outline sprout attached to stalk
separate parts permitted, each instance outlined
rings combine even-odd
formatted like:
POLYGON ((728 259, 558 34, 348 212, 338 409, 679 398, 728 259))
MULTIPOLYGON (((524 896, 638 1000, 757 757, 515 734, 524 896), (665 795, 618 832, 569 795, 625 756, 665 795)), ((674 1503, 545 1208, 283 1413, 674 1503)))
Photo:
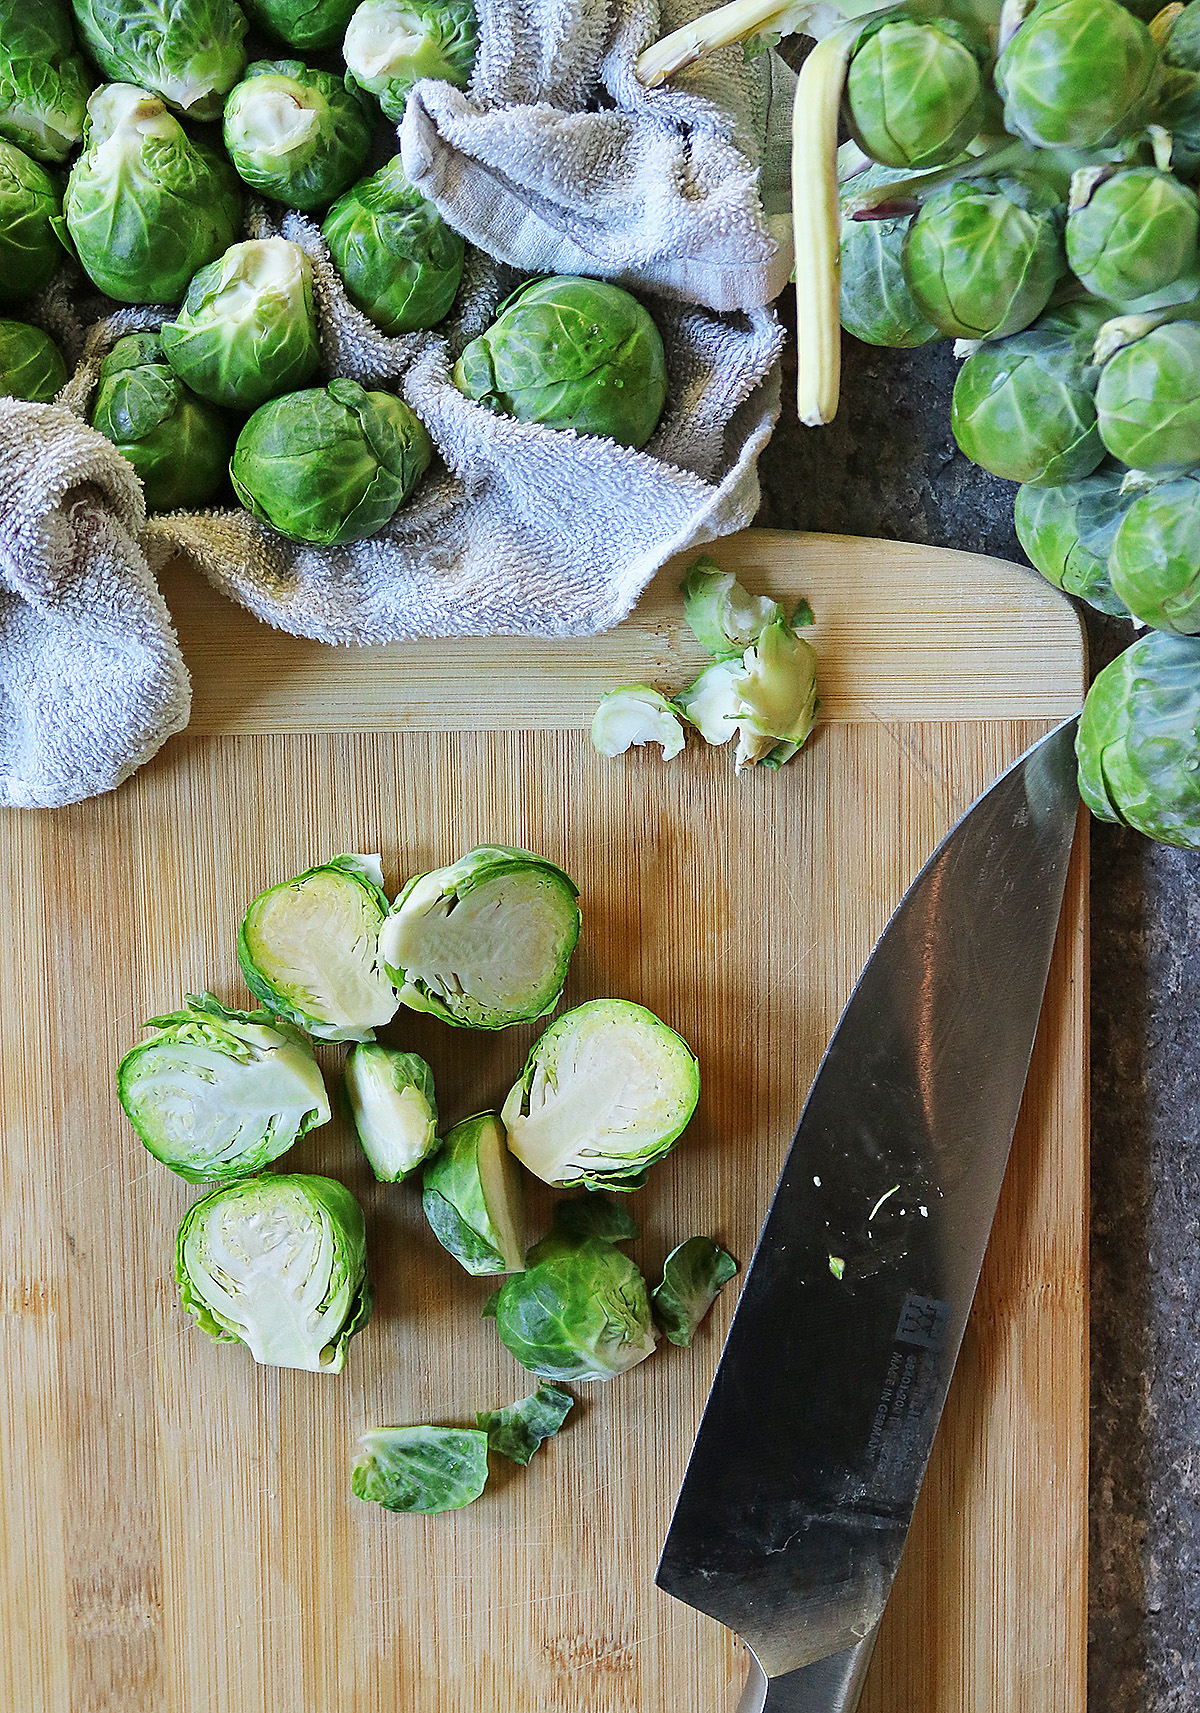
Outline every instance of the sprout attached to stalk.
POLYGON ((648 685, 625 685, 606 692, 601 697, 591 724, 591 741, 598 752, 607 757, 615 757, 635 746, 660 745, 664 761, 671 761, 684 750, 685 730, 675 706, 658 691, 648 685))
POLYGON ((375 1043, 356 1043, 347 1058, 343 1075, 356 1133, 378 1181, 397 1181, 413 1173, 441 1145, 437 1133, 438 1115, 432 1071, 420 1056, 375 1043))
POLYGON ((1197 267, 1197 238, 1200 233, 1200 199, 1171 174, 1144 165, 1124 168, 1082 169, 1074 175, 1065 232, 1066 257, 1074 274, 1093 295, 1114 304, 1128 303, 1159 293, 1187 274, 1195 278, 1197 267))
POLYGON ((1111 585, 1108 568, 1110 551, 1121 520, 1135 498, 1135 491, 1122 492, 1126 470, 1110 463, 1084 479, 1050 487, 1021 486, 1015 503, 1015 525, 1019 541, 1036 568, 1053 584, 1104 613, 1126 617, 1127 609, 1111 585))
POLYGON ((480 1497, 488 1477, 488 1435, 484 1430, 421 1426, 370 1428, 360 1436, 361 1450, 352 1469, 351 1486, 354 1496, 399 1513, 437 1514, 462 1507, 480 1497))
POLYGON ((1116 0, 1039 0, 1008 41, 996 64, 995 85, 1004 102, 1005 128, 1039 147, 1106 148, 1144 128, 1161 83, 1160 56, 1147 26, 1116 0))
POLYGON ((817 706, 816 653, 782 617, 765 626, 757 642, 739 658, 714 662, 677 700, 679 706, 709 744, 723 745, 737 734, 736 766, 739 773, 746 764, 780 765, 798 752, 813 728, 817 706))
POLYGON ((463 1120, 447 1134, 441 1149, 424 1170, 422 1203, 428 1222, 442 1246, 471 1274, 480 1275, 520 1272, 525 1265, 524 1204, 519 1171, 508 1147, 504 1127, 498 1115, 486 1112, 463 1120))
POLYGON ((876 189, 881 191, 906 178, 905 173, 874 165, 853 178, 842 197, 840 315, 842 328, 862 342, 892 348, 914 348, 943 339, 945 335, 922 315, 913 298, 902 269, 902 248, 910 217, 908 211, 897 217, 850 218, 850 202, 876 189))
POLYGON ((900 14, 879 17, 865 25, 850 57, 844 102, 852 136, 871 159, 889 167, 916 169, 956 159, 980 131, 984 109, 984 87, 979 60, 964 29, 948 18, 923 23, 900 14))
POLYGON ((1077 737, 1080 794, 1092 813, 1102 820, 1124 823, 1160 842, 1193 850, 1200 849, 1200 654, 1200 638, 1154 631, 1138 640, 1098 674, 1087 696, 1077 737))
MULTIPOLYGON (((1200 397, 1195 382, 1200 369, 1200 321, 1184 319, 1165 320, 1138 336, 1138 321, 1135 317, 1130 339, 1104 361, 1095 397, 1099 431, 1105 446, 1113 456, 1134 469, 1161 474, 1186 471, 1200 462, 1200 397)), ((1110 346, 1105 336, 1115 324, 1109 323, 1097 344, 1098 354, 1110 346)))
POLYGON ((1134 617, 1160 630, 1187 635, 1200 634, 1200 477, 1194 473, 1132 493, 1111 547, 1108 567, 1113 589, 1134 617))

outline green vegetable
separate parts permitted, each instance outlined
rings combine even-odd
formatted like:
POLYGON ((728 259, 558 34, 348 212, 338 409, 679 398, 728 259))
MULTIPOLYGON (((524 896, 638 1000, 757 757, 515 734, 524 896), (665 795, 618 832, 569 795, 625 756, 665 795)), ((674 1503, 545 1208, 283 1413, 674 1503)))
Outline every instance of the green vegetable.
POLYGON ((240 928, 236 955, 248 987, 264 1004, 318 1038, 328 1040, 371 1040, 375 1028, 390 1021, 399 1003, 380 959, 379 934, 387 909, 378 857, 339 855, 263 892, 250 904, 240 928))
POLYGON ((465 90, 470 80, 478 45, 477 17, 471 0, 363 0, 352 15, 343 44, 348 80, 375 95, 387 117, 397 123, 401 120, 409 91, 422 77, 445 81, 465 90))
POLYGON ((158 333, 150 331, 127 335, 117 342, 101 364, 91 425, 111 441, 133 466, 143 483, 148 511, 188 509, 209 504, 224 486, 231 438, 222 414, 193 394, 174 373, 163 356, 158 333))
POLYGON ((737 1262, 711 1239, 703 1236, 693 1236, 676 1247, 665 1260, 662 1281, 651 1294, 652 1310, 657 1326, 674 1345, 689 1346, 698 1327, 723 1287, 737 1272, 737 1262))
POLYGON ((373 1043, 359 1043, 349 1052, 344 1071, 345 1084, 357 1135, 378 1181, 396 1181, 413 1173, 440 1145, 437 1130, 438 1115, 432 1071, 420 1056, 373 1043))
POLYGON ((68 6, 61 0, 0 0, 0 135, 40 161, 62 164, 81 142, 91 78, 75 44, 68 6))
POLYGON ((1170 174, 1146 166, 1120 169, 1099 169, 1077 175, 1078 201, 1074 192, 1065 230, 1066 255, 1072 270, 1092 294, 1118 304, 1143 298, 1168 286, 1197 265, 1197 237, 1200 230, 1200 199, 1170 174))
POLYGON ((350 299, 379 327, 393 336, 434 325, 450 311, 460 282, 465 256, 464 240, 441 219, 434 204, 409 185, 399 155, 378 172, 354 186, 331 207, 322 231, 350 299))
POLYGON ((527 851, 501 846, 483 846, 471 851, 451 865, 410 878, 394 902, 380 938, 382 960, 405 1005, 463 1027, 495 1030, 539 1018, 557 1005, 581 925, 577 887, 554 863, 527 851))
POLYGON ((309 68, 295 59, 252 63, 226 103, 223 132, 225 147, 240 178, 263 195, 301 211, 324 209, 358 177, 371 149, 372 125, 362 101, 330 73, 309 68))
POLYGON ((923 317, 912 296, 903 272, 902 251, 910 216, 856 220, 844 217, 846 197, 906 178, 906 172, 875 165, 855 176, 843 190, 840 250, 840 317, 844 330, 865 343, 895 348, 916 348, 945 337, 938 328, 923 317))
POLYGON ((1024 485, 1018 492, 1015 509, 1016 533, 1026 553, 1043 576, 1070 595, 1077 596, 1101 612, 1124 616, 1126 606, 1114 592, 1108 574, 1109 553, 1118 527, 1135 495, 1120 493, 1126 471, 1109 463, 1087 478, 1051 488, 1024 485))
POLYGON ((1193 3, 1185 6, 1172 18, 1169 10, 1156 4, 1146 16, 1157 15, 1154 33, 1159 43, 1163 63, 1162 80, 1151 118, 1172 133, 1172 166, 1177 172, 1184 168, 1194 178, 1197 166, 1196 154, 1200 147, 1200 9, 1193 3))
POLYGON ((374 1427, 360 1436, 361 1451, 353 1467, 351 1485, 354 1496, 396 1512, 434 1514, 460 1508, 480 1497, 487 1480, 488 1435, 479 1429, 456 1429, 436 1426, 374 1427))
POLYGON ((685 732, 676 707, 657 690, 645 685, 625 685, 606 692, 600 698, 591 726, 591 741, 600 754, 611 758, 623 753, 633 746, 660 745, 664 761, 674 759, 685 747, 685 732))
POLYGON ((486 1433, 489 1450, 525 1466, 545 1440, 557 1434, 575 1402, 570 1393, 544 1383, 531 1395, 498 1411, 481 1411, 476 1414, 477 1427, 486 1433))
POLYGON ((1200 392, 1195 381, 1200 369, 1200 321, 1178 320, 1161 325, 1121 348, 1104 364, 1095 396, 1100 436, 1111 455, 1134 468, 1160 473, 1186 469, 1200 462, 1200 392))
POLYGON ((57 273, 66 256, 61 197, 45 170, 10 142, 0 141, 0 304, 17 304, 39 293, 57 273))
POLYGON ((644 1279, 634 1263, 613 1243, 594 1237, 576 1243, 554 1235, 530 1252, 527 1270, 507 1279, 496 1300, 495 1315, 500 1339, 517 1360, 540 1377, 562 1381, 607 1380, 631 1368, 653 1353, 657 1338, 644 1279))
POLYGON ((1125 823, 1161 843, 1200 850, 1200 639, 1155 631, 1136 642, 1098 674, 1087 696, 1077 738, 1080 794, 1090 810, 1101 820, 1125 823))
POLYGON ((89 99, 84 151, 71 170, 64 201, 66 222, 82 266, 99 289, 119 301, 178 303, 196 271, 221 255, 233 240, 241 223, 241 197, 234 174, 216 153, 193 142, 157 96, 127 85, 115 84, 98 91, 89 99))
POLYGON ((650 439, 666 401, 667 379, 663 341, 649 313, 629 293, 602 281, 564 275, 531 281, 512 296, 490 329, 467 345, 453 370, 454 383, 466 396, 500 413, 552 427, 611 437, 621 444, 640 448, 650 439))
POLYGON ((648 1168, 669 1151, 687 1126, 699 1098, 699 1067, 684 1040, 646 1008, 628 1001, 599 999, 582 1004, 559 1017, 533 1046, 522 1076, 506 1098, 502 1113, 512 1152, 535 1176, 550 1184, 622 1189, 639 1187, 648 1168))
POLYGON ((311 262, 298 246, 278 236, 236 244, 192 280, 180 315, 161 329, 162 348, 173 369, 197 394, 220 405, 250 411, 270 398, 311 382, 320 365, 311 262))
POLYGON ((1195 473, 1154 486, 1139 494, 1131 494, 1112 545, 1108 565, 1113 589, 1134 617, 1159 629, 1189 635, 1200 633, 1200 476, 1195 473))
POLYGON ((525 1263, 523 1192, 518 1169, 507 1146, 503 1124, 495 1113, 480 1113, 458 1123, 447 1135, 440 1150, 424 1169, 422 1202, 426 1217, 438 1241, 470 1274, 481 1275, 520 1271, 525 1263))
POLYGON ((553 1233, 571 1241, 581 1241, 587 1238, 601 1238, 611 1242, 619 1242, 636 1239, 640 1233, 638 1223, 626 1207, 599 1193, 591 1192, 580 1197, 556 1202, 553 1215, 553 1233))
POLYGON ((238 438, 230 470, 237 497, 252 514, 291 539, 329 545, 352 542, 379 532, 412 493, 432 458, 432 444, 422 423, 403 401, 386 392, 367 392, 355 382, 339 378, 323 388, 305 390, 267 402, 251 417, 238 438))
POLYGON ((118 1091, 123 1108, 148 1151, 190 1183, 213 1182, 258 1173, 309 1131, 329 1121, 331 1114, 326 1090, 311 1048, 296 1029, 268 1013, 230 1011, 208 994, 188 997, 184 1010, 150 1019, 146 1026, 157 1034, 127 1051, 118 1065, 118 1091))
POLYGON ((355 6, 355 0, 241 0, 252 25, 279 39, 289 47, 300 52, 323 50, 339 45, 355 6))
POLYGON ((67 381, 67 370, 60 349, 41 329, 11 320, 0 320, 0 396, 42 403, 52 401, 67 381))
POLYGON ((1104 148, 1144 128, 1158 90, 1161 74, 1158 52, 1147 26, 1114 0, 1040 0, 1009 41, 996 66, 995 85, 1003 100, 1005 127, 1035 145, 1047 147, 1104 148))
POLYGON ((737 733, 736 765, 739 772, 747 764, 781 765, 798 751, 812 730, 817 707, 816 653, 806 640, 798 636, 785 619, 777 618, 765 627, 756 643, 737 658, 715 662, 676 698, 678 707, 711 745, 724 745, 737 733))
POLYGON ((182 1305, 213 1338, 246 1343, 259 1364, 334 1373, 343 1369, 348 1342, 369 1320, 373 1298, 366 1271, 365 1224, 360 1206, 344 1185, 323 1176, 268 1173, 217 1189, 187 1210, 177 1236, 176 1269, 182 1305))
POLYGON ((981 128, 983 117, 983 81, 978 60, 967 43, 966 33, 947 18, 929 24, 900 16, 876 19, 860 35, 849 64, 844 97, 851 136, 872 159, 887 166, 913 169, 933 166, 956 159, 981 128))
POLYGON ((784 617, 783 609, 771 597, 750 595, 731 573, 725 573, 708 555, 701 555, 691 565, 680 586, 687 621, 697 639, 710 655, 719 660, 739 655, 758 641, 767 625, 784 617))
POLYGON ((83 43, 108 80, 116 84, 132 84, 158 93, 171 107, 196 120, 219 119, 227 96, 242 74, 246 61, 243 45, 247 20, 234 0, 72 0, 83 43))

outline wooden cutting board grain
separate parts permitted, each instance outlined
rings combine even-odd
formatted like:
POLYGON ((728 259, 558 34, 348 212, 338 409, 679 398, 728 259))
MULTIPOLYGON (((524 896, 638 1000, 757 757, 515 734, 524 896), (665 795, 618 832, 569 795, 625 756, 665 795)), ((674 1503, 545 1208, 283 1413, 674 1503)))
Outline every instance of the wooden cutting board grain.
MULTIPOLYGON (((530 845, 564 865, 580 883, 585 925, 566 999, 619 994, 647 1003, 688 1037, 703 1066, 702 1104, 686 1138, 630 1202, 643 1227, 633 1251, 649 1275, 683 1235, 709 1231, 747 1261, 817 1060, 877 933, 941 833, 1028 743, 1079 705, 1085 675, 1079 626, 1069 607, 1034 577, 987 559, 877 542, 750 532, 713 550, 752 587, 815 606, 825 722, 795 765, 735 779, 729 754, 695 745, 668 767, 653 753, 603 761, 584 732, 600 689, 636 678, 675 688, 703 663, 682 625, 672 566, 621 630, 593 641, 424 643, 339 653, 268 632, 176 568, 166 585, 196 682, 195 725, 118 793, 65 811, 0 816, 0 1446, 6 1482, 0 1538, 0 1707, 54 1713, 733 1713, 745 1655, 726 1631, 654 1590, 653 1567, 738 1288, 730 1285, 690 1351, 669 1347, 613 1384, 582 1386, 569 1427, 524 1470, 499 1464, 481 1501, 450 1517, 395 1517, 351 1498, 347 1477, 357 1432, 378 1422, 465 1422, 531 1387, 478 1312, 491 1286, 468 1278, 434 1243, 411 1187, 375 1185, 342 1117, 298 1145, 287 1165, 342 1176, 366 1206, 378 1307, 339 1378, 256 1368, 245 1349, 211 1343, 177 1308, 172 1236, 195 1191, 144 1154, 116 1105, 112 1069, 146 1018, 204 987, 241 1004, 233 941, 244 904, 264 886, 340 850, 381 851, 389 887, 484 840, 530 845)), ((1081 830, 1012 1163, 951 1397, 862 1704, 865 1713, 1083 1713, 1086 1564, 1086 830, 1081 830)), ((402 1012, 386 1036, 429 1056, 446 1121, 502 1100, 536 1030, 475 1036, 402 1012)), ((554 1199, 539 1188, 529 1198, 536 1231, 554 1199)))

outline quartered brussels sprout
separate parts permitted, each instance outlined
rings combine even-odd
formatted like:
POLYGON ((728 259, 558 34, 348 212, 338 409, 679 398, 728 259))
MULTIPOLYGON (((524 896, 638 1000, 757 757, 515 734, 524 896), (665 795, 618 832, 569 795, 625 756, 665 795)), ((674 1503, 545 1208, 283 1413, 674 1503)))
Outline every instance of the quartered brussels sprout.
POLYGON ((313 1175, 268 1173, 222 1187, 189 1207, 179 1228, 176 1249, 176 1271, 182 1306, 215 1339, 246 1343, 258 1364, 334 1373, 343 1370, 349 1340, 368 1323, 373 1298, 366 1270, 365 1225, 361 1208, 349 1190, 335 1180, 313 1175))
POLYGON ((1018 492, 1015 508, 1016 533, 1026 553, 1042 575, 1065 592, 1082 599, 1102 613, 1125 615, 1124 603, 1112 588, 1108 570, 1109 553, 1119 525, 1135 496, 1121 492, 1126 470, 1110 463, 1087 478, 1053 487, 1023 486, 1018 492))
POLYGON ((604 756, 615 757, 635 746, 660 745, 664 761, 674 759, 685 747, 685 732, 676 707, 657 690, 645 685, 625 685, 604 693, 600 699, 590 729, 592 745, 604 756))
POLYGON ((1200 849, 1200 639, 1155 631, 1136 642, 1098 674, 1087 696, 1077 738, 1080 794, 1092 813, 1102 820, 1125 823, 1157 841, 1190 849, 1200 849))
POLYGON ((365 1041, 356 1045, 347 1056, 344 1078, 356 1132, 378 1181, 397 1181, 411 1174, 441 1145, 437 1133, 438 1114, 432 1071, 419 1055, 365 1041))
POLYGON ((666 1258, 662 1282, 651 1293, 652 1312, 656 1323, 671 1343, 688 1347, 696 1331, 723 1287, 737 1272, 737 1262, 710 1238, 695 1235, 677 1246, 666 1258))
POLYGON ((1158 52, 1147 26, 1114 0, 1039 0, 1000 54, 995 73, 995 85, 1003 100, 1005 127, 1033 144, 1045 147, 1101 148, 1113 144, 1145 127, 1161 78, 1158 52))
POLYGON ((427 1220, 442 1246, 472 1275, 519 1272, 525 1265, 524 1204, 519 1171, 508 1148, 504 1127, 498 1115, 486 1112, 463 1120, 449 1131, 439 1152, 424 1169, 422 1203, 427 1220))
POLYGON ((131 463, 143 482, 147 509, 156 512, 209 505, 223 487, 226 477, 231 437, 222 413, 196 396, 178 379, 162 354, 159 333, 148 331, 127 335, 119 340, 102 362, 92 413, 92 426, 112 442, 131 463))
POLYGON ((82 57, 77 52, 67 0, 0 0, 0 137, 8 140, 39 161, 63 163, 81 142, 91 79, 82 57))
POLYGON ((1200 393, 1195 380, 1200 370, 1200 321, 1179 320, 1160 325, 1116 351, 1102 367, 1096 394, 1098 426, 1104 444, 1113 456, 1133 468, 1159 473, 1185 470, 1200 462, 1200 393))
POLYGON ((901 16, 879 18, 862 31, 850 60, 845 89, 845 106, 851 134, 867 155, 884 165, 911 169, 929 167, 956 159, 979 131, 983 117, 984 85, 979 63, 961 27, 945 17, 929 24, 901 16))
POLYGON ((124 302, 178 303, 196 271, 218 257, 233 241, 241 222, 242 202, 235 175, 215 152, 193 141, 156 95, 126 84, 114 84, 97 91, 89 101, 84 150, 71 171, 64 200, 66 222, 81 264, 99 290, 124 302))
POLYGON ((62 198, 44 169, 10 142, 0 141, 0 304, 16 304, 31 298, 48 285, 66 258, 62 198))
POLYGON ((767 625, 785 616, 779 604, 770 597, 749 595, 733 573, 724 572, 708 555, 702 555, 693 562, 680 585, 687 622, 701 645, 715 660, 728 659, 756 643, 767 625))
POLYGON ((386 117, 398 123, 402 118, 408 93, 416 82, 427 77, 466 89, 473 69, 478 43, 477 15, 471 0, 363 0, 352 15, 342 46, 349 80, 376 96, 386 117))
POLYGON ((477 1427, 486 1433, 489 1450, 526 1467, 544 1441, 558 1433, 575 1402, 570 1393, 544 1383, 531 1395, 499 1410, 476 1412, 477 1427))
POLYGON ((361 100, 332 74, 310 68, 295 59, 252 63, 226 103, 223 132, 225 147, 240 179, 263 195, 304 212, 325 208, 357 179, 371 149, 372 123, 361 100))
POLYGON ((309 1044, 294 1027, 268 1013, 227 1010, 212 995, 188 996, 185 1009, 147 1021, 155 1036, 127 1051, 118 1065, 118 1091, 123 1108, 148 1151, 190 1183, 213 1182, 258 1173, 312 1129, 328 1122, 331 1114, 326 1088, 309 1044))
POLYGON ((355 0, 241 0, 251 24, 280 40, 292 49, 303 52, 327 49, 339 45, 355 6, 355 0))
MULTIPOLYGON (((910 219, 908 214, 895 218, 847 219, 843 212, 840 246, 840 320, 847 333, 866 343, 893 348, 915 348, 943 338, 941 330, 921 315, 903 273, 902 258, 903 243, 910 219)), ((845 197, 905 178, 908 173, 876 165, 855 176, 843 190, 843 211, 845 197)))
POLYGON ((644 1279, 635 1264, 613 1243, 597 1237, 575 1242, 554 1234, 529 1252, 527 1270, 509 1277, 495 1301, 495 1317, 501 1341, 520 1363, 543 1379, 563 1381, 608 1380, 651 1356, 658 1338, 644 1279))
POLYGON ((314 306, 312 264, 299 246, 278 236, 238 243, 193 279, 178 317, 161 328, 162 349, 175 372, 199 395, 219 405, 250 411, 274 396, 307 385, 320 369, 320 355, 314 306))
POLYGON ((1113 589, 1134 617, 1158 629, 1190 635, 1200 634, 1200 475, 1192 474, 1131 494, 1112 545, 1108 567, 1113 589))
POLYGON ((581 924, 577 887, 563 871, 543 857, 512 847, 484 846, 467 853, 454 864, 411 878, 397 897, 380 936, 381 957, 404 1005, 466 1028, 497 1029, 536 1019, 552 1009, 560 997, 581 924))
POLYGON ((667 382, 664 347, 657 327, 644 307, 626 291, 602 281, 572 275, 534 280, 515 292, 490 329, 467 345, 453 371, 454 384, 468 397, 499 413, 550 427, 609 437, 634 449, 646 445, 658 423, 666 400, 667 382))
POLYGON ((964 363, 956 379, 952 400, 952 429, 960 449, 976 463, 1002 478, 1046 486, 1087 477, 1101 462, 1106 454, 1098 431, 1094 398, 1099 371, 1090 363, 1090 337, 1073 337, 1039 324, 1011 337, 982 344, 964 363))
POLYGON ((522 1076, 507 1096, 502 1113, 511 1151, 534 1175, 549 1184, 632 1190, 642 1184, 648 1167, 665 1155, 682 1134, 698 1102, 700 1085, 698 1062, 682 1038, 645 1008, 628 1000, 590 1000, 560 1016, 533 1046, 522 1076))
POLYGON ((1170 173, 1138 166, 1091 170, 1076 175, 1065 231, 1066 254, 1071 269, 1092 294, 1115 304, 1133 301, 1161 291, 1197 265, 1197 238, 1200 231, 1200 199, 1170 173))
POLYGON ((480 1497, 488 1477, 488 1436, 484 1430, 423 1426, 372 1428, 360 1436, 361 1451, 353 1467, 351 1485, 355 1496, 400 1513, 437 1514, 462 1507, 480 1497))
POLYGON ((710 745, 723 745, 737 734, 736 766, 739 773, 746 764, 781 766, 795 755, 812 730, 817 707, 816 653, 782 617, 765 626, 757 642, 739 658, 716 661, 676 698, 677 705, 710 745))
POLYGON ((75 15, 84 45, 104 74, 115 83, 133 84, 160 94, 171 107, 196 120, 219 120, 227 96, 242 74, 246 61, 243 45, 247 19, 234 0, 73 0, 75 15))
POLYGON ((43 403, 52 401, 67 381, 66 365, 58 346, 39 328, 11 320, 0 320, 0 396, 43 403))
POLYGON ((380 960, 379 932, 388 909, 378 857, 339 855, 263 892, 249 905, 238 935, 237 956, 247 986, 266 1006, 323 1040, 371 1040, 375 1028, 389 1022, 399 1002, 380 960))
POLYGON ((465 258, 464 239, 443 221, 434 204, 410 185, 398 155, 380 171, 352 187, 330 210, 321 230, 349 297, 375 324, 393 336, 436 325, 450 310, 459 286, 465 258))
POLYGON ((402 400, 385 392, 368 392, 354 381, 336 378, 328 386, 289 394, 260 406, 240 432, 229 471, 239 500, 253 515, 291 539, 329 546, 357 541, 381 531, 411 494, 432 458, 432 443, 422 423, 402 400))

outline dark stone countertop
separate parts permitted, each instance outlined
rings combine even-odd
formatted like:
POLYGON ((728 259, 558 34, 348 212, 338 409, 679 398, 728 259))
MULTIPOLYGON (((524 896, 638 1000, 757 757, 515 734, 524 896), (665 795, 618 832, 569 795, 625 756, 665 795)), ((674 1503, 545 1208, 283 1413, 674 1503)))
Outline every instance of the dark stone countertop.
MULTIPOLYGON (((1123 829, 1093 822, 1091 854, 1092 1035, 1091 1438, 1089 1704, 1094 1713, 1192 1713, 1200 1704, 1200 1032, 1200 856, 1157 845, 1123 829)), ((956 367, 949 344, 914 352, 876 350, 846 339, 842 403, 836 423, 823 431, 799 428, 794 407, 794 343, 785 354, 784 417, 762 461, 762 525, 896 538, 966 549, 1025 562, 1011 523, 1014 486, 991 477, 959 454, 949 429, 949 403, 956 367)), ((1127 644, 1133 630, 1086 610, 1093 671, 1127 644)))

